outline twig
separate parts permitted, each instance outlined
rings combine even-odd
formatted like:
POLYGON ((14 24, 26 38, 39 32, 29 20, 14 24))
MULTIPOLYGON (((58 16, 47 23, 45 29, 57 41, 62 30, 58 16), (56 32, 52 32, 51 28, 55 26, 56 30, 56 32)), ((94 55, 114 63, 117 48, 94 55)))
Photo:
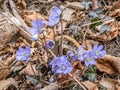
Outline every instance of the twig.
POLYGON ((80 85, 80 87, 84 90, 88 90, 76 79, 78 78, 75 78, 71 73, 67 73, 80 85))
POLYGON ((16 9, 16 7, 13 1, 11 0, 9 0, 9 3, 13 13, 15 17, 17 17, 25 28, 27 29, 27 32, 29 32, 29 28, 28 27, 21 17, 18 13, 16 9))
MULTIPOLYGON (((73 38, 69 36, 65 35, 63 35, 63 39, 64 38, 71 42, 77 47, 79 47, 80 46, 78 42, 73 38)), ((57 38, 60 38, 60 36, 57 36, 57 38)))
POLYGON ((15 65, 18 61, 19 60, 15 60, 11 63, 13 64, 10 64, 9 68, 10 66, 10 68, 15 65))
POLYGON ((31 34, 27 32, 21 27, 19 26, 21 25, 19 25, 15 22, 9 17, 5 14, 2 12, 0 12, 0 13, 6 17, 6 19, 7 17, 9 21, 10 21, 20 29, 20 34, 29 41, 32 41, 29 39, 33 36, 31 34))
POLYGON ((30 61, 30 65, 33 72, 35 76, 37 76, 35 72, 31 63, 30 61))

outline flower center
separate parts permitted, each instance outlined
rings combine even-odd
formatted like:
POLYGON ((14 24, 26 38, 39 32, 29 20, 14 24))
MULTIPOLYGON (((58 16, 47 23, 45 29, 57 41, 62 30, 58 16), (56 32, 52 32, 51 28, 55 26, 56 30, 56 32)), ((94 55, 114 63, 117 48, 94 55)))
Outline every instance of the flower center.
POLYGON ((26 54, 23 55, 26 57, 28 57, 30 55, 26 53, 26 54))
POLYGON ((51 42, 49 42, 49 46, 53 46, 53 43, 51 42))
POLYGON ((87 61, 90 61, 90 58, 86 58, 87 61))
POLYGON ((82 51, 77 54, 82 55, 82 51))
POLYGON ((100 52, 96 51, 96 55, 99 55, 99 53, 100 52))
POLYGON ((66 68, 67 67, 63 65, 62 68, 62 70, 65 70, 66 68))

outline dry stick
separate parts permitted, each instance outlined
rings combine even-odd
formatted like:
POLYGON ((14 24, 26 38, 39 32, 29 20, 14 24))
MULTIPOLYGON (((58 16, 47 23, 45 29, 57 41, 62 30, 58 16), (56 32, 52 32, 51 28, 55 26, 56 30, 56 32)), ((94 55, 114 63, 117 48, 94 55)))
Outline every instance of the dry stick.
POLYGON ((54 51, 55 51, 55 55, 58 56, 57 48, 56 43, 56 37, 55 28, 53 26, 53 32, 55 44, 54 51))
POLYGON ((35 76, 37 76, 35 72, 31 63, 30 64, 31 68, 35 76))
POLYGON ((81 86, 83 90, 87 90, 78 80, 78 79, 74 77, 71 73, 67 73, 72 77, 73 77, 74 80, 81 86))
MULTIPOLYGON (((23 32, 24 30, 22 30, 22 32, 19 33, 21 34, 22 36, 24 36, 27 40, 31 41, 29 38, 31 38, 32 34, 29 32, 29 28, 18 13, 16 9, 16 7, 14 3, 13 0, 9 0, 9 3, 12 10, 12 12, 14 16, 17 17, 17 19, 19 19, 20 22, 21 22, 22 26, 25 29, 25 33, 29 33, 27 34, 28 36, 25 35, 24 34, 23 32), (29 34, 29 35, 28 34, 29 34)), ((15 22, 14 22, 15 23, 15 22)), ((20 26, 20 25, 19 25, 20 26)))
POLYGON ((24 30, 21 26, 20 28, 20 25, 12 20, 12 19, 2 12, 0 12, 0 13, 6 17, 6 19, 7 17, 9 21, 10 21, 15 25, 21 30, 20 33, 20 34, 28 40, 31 41, 29 38, 30 37, 32 37, 32 35, 24 30))
MULTIPOLYGON (((71 42, 77 47, 81 46, 80 45, 75 39, 67 35, 63 35, 63 39, 64 38, 71 42)), ((58 40, 60 37, 61 36, 57 36, 58 40)))
POLYGON ((21 17, 18 13, 16 9, 16 7, 13 1, 11 0, 9 0, 9 3, 13 13, 15 17, 17 17, 27 30, 29 33, 29 28, 28 27, 21 17))

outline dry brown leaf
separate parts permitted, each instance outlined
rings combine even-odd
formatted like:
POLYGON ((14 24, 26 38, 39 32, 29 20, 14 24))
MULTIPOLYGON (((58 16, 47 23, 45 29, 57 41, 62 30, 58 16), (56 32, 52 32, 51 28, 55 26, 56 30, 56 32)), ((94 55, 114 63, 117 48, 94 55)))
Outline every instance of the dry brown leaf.
POLYGON ((43 21, 45 18, 42 14, 38 13, 36 12, 38 11, 34 11, 30 10, 32 11, 24 10, 23 12, 23 16, 22 16, 25 22, 30 26, 31 26, 31 21, 34 20, 34 21, 38 18, 42 19, 43 21))
POLYGON ((118 73, 120 73, 120 58, 118 57, 113 56, 109 55, 105 55, 104 58, 99 59, 95 60, 97 61, 96 67, 99 68, 97 69, 103 72, 105 72, 109 74, 118 73))
POLYGON ((2 1, 4 0, 0 0, 0 4, 2 1))
POLYGON ((98 3, 98 1, 97 0, 93 0, 93 5, 94 3, 93 8, 94 10, 98 8, 99 8, 98 3))
POLYGON ((120 1, 118 0, 119 1, 115 1, 111 7, 110 11, 111 10, 113 10, 109 12, 109 16, 120 16, 120 1))
POLYGON ((83 11, 75 10, 72 15, 73 16, 71 22, 71 23, 75 22, 78 23, 82 22, 85 18, 85 12, 83 11), (79 22, 79 20, 80 20, 80 21, 79 22))
POLYGON ((13 86, 17 89, 18 86, 16 81, 12 78, 8 78, 10 79, 0 81, 0 90, 7 90, 9 88, 7 87, 13 86))
POLYGON ((83 7, 79 2, 67 2, 67 6, 74 9, 78 9, 83 10, 84 9, 84 5, 83 7))
POLYGON ((26 4, 24 0, 18 0, 16 4, 17 8, 21 10, 25 10, 26 8, 26 4))
POLYGON ((112 10, 120 9, 120 1, 118 0, 119 1, 115 1, 112 6, 112 10))
POLYGON ((48 2, 53 2, 55 0, 48 0, 48 2))
POLYGON ((119 82, 116 80, 107 78, 103 78, 100 82, 99 80, 99 84, 107 88, 107 90, 118 90, 120 89, 116 89, 116 84, 119 82))
MULTIPOLYGON (((9 68, 10 67, 6 65, 0 61, 0 80, 5 79, 7 75, 8 75, 10 70, 9 68)), ((1 90, 1 89, 0 88, 0 90, 1 90)))
POLYGON ((42 90, 58 90, 59 86, 58 88, 56 81, 55 83, 53 83, 50 85, 43 87, 45 88, 39 89, 42 90))
POLYGON ((120 83, 116 84, 116 86, 115 86, 117 90, 120 90, 120 85, 118 84, 120 83))
POLYGON ((63 15, 62 19, 66 21, 70 21, 73 13, 75 11, 73 9, 65 8, 67 9, 63 10, 63 15))
POLYGON ((81 83, 89 90, 99 90, 97 86, 98 85, 89 81, 85 81, 81 83))
MULTIPOLYGON (((11 41, 12 38, 19 30, 8 18, 1 14, 0 15, 0 45, 4 45, 8 43, 10 41, 11 41)), ((12 16, 8 13, 3 13, 6 14, 8 16, 12 19, 12 16)), ((17 22, 16 21, 16 23, 17 23, 17 22)))
POLYGON ((8 65, 12 64, 13 61, 14 63, 16 55, 14 55, 12 56, 7 58, 5 62, 4 60, 4 64, 10 66, 8 65))
POLYGON ((36 68, 36 65, 32 65, 31 67, 31 63, 28 63, 26 67, 27 68, 24 68, 21 72, 20 70, 19 75, 25 75, 23 74, 32 75, 38 75, 40 72, 36 70, 35 66, 36 68))
POLYGON ((78 61, 76 61, 73 65, 74 68, 76 69, 83 70, 83 68, 82 64, 78 61))
POLYGON ((99 43, 93 40, 83 40, 83 45, 82 46, 87 49, 89 50, 93 48, 94 45, 99 44, 99 43))
MULTIPOLYGON (((39 35, 40 39, 41 39, 43 44, 45 44, 45 41, 52 40, 54 40, 54 35, 53 30, 49 28, 48 30, 44 31, 44 35, 43 33, 39 35)), ((55 34, 56 34, 56 33, 55 32, 55 34)))

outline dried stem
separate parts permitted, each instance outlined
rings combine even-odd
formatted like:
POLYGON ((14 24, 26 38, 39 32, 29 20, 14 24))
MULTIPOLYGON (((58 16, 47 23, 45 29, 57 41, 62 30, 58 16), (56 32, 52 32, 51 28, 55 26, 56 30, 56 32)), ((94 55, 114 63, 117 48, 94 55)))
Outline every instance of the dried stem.
POLYGON ((80 86, 83 90, 87 90, 78 80, 78 79, 74 77, 71 73, 67 73, 80 85, 80 86))
POLYGON ((59 48, 60 52, 60 56, 63 55, 63 49, 62 45, 63 41, 63 30, 62 19, 61 20, 61 39, 60 50, 59 48))
MULTIPOLYGON (((46 38, 43 30, 43 38, 44 40, 43 45, 46 45, 46 38), (44 42, 45 42, 45 43, 44 44, 44 42)), ((43 46, 45 50, 45 52, 47 55, 47 60, 48 58, 48 54, 46 46, 45 47, 43 46)))
POLYGON ((35 76, 37 76, 35 72, 31 63, 30 64, 31 68, 35 76))
MULTIPOLYGON (((64 38, 71 42, 77 47, 79 47, 80 46, 78 42, 73 38, 67 35, 63 35, 63 39, 64 38)), ((61 36, 57 36, 58 40, 60 37, 61 36)))

